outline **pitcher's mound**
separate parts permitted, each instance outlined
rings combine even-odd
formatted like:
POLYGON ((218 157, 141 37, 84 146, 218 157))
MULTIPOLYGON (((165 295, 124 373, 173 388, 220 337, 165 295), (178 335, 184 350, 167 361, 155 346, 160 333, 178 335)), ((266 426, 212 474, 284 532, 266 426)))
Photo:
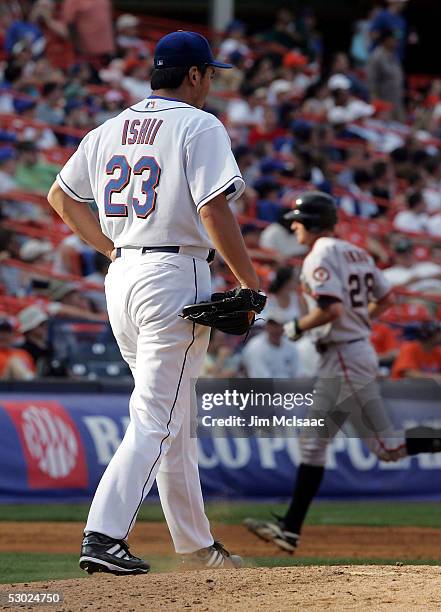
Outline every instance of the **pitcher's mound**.
POLYGON ((153 574, 129 577, 117 577, 101 574, 83 579, 9 585, 1 585, 0 592, 63 592, 64 603, 48 607, 39 606, 39 610, 75 611, 84 610, 121 610, 125 612, 140 611, 177 611, 188 610, 200 612, 254 611, 289 612, 306 609, 313 610, 400 610, 407 611, 413 609, 439 610, 441 599, 441 582, 439 578, 439 568, 427 566, 329 566, 323 567, 250 568, 238 570, 208 570, 196 572, 153 574))

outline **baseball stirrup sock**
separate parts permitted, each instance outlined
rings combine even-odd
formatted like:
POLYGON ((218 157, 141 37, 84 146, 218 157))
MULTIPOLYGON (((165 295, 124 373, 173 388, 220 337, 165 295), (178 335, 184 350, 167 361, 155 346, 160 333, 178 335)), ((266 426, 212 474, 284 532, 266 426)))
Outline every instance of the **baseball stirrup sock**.
POLYGON ((298 534, 300 534, 303 523, 309 507, 319 488, 324 474, 324 466, 314 466, 302 463, 298 469, 296 481, 291 502, 283 521, 286 530, 298 534))
POLYGON ((406 447, 408 455, 415 455, 421 453, 434 453, 441 452, 441 429, 422 426, 417 427, 406 430, 406 447))

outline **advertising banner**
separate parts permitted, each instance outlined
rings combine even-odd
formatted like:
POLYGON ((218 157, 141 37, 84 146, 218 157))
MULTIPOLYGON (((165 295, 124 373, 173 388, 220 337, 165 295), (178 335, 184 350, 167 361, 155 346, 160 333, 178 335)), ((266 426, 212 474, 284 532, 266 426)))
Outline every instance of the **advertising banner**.
MULTIPOLYGON (((120 443, 129 421, 127 393, 16 393, 2 392, 0 396, 0 502, 84 501, 90 499, 106 466, 120 443)), ((208 496, 227 498, 259 498, 263 499, 288 497, 291 493, 296 467, 301 462, 297 437, 238 437, 237 433, 231 436, 205 435, 198 440, 200 473, 204 493, 208 496)), ((379 498, 441 499, 441 453, 402 459, 395 463, 385 463, 369 452, 360 439, 339 434, 328 447, 326 475, 319 495, 324 498, 345 499, 366 497, 379 498)), ((393 392, 386 401, 393 420, 408 426, 433 423, 435 397, 418 397, 418 393, 406 393, 407 397, 395 397, 393 392)))

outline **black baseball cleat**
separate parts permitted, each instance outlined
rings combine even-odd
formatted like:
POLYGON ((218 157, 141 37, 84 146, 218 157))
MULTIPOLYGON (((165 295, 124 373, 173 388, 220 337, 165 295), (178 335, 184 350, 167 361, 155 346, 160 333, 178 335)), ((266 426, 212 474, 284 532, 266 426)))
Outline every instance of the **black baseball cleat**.
POLYGON ((123 540, 117 540, 96 532, 91 532, 83 537, 79 566, 90 574, 97 572, 102 572, 111 573, 117 575, 124 575, 143 574, 149 572, 150 568, 149 564, 145 561, 132 555, 129 551, 129 545, 123 540))
POLYGON ((292 532, 287 531, 282 520, 278 519, 274 522, 258 520, 250 518, 244 519, 244 524, 247 529, 258 537, 267 542, 272 542, 285 552, 293 553, 299 544, 300 536, 292 532))
POLYGON ((231 554, 224 548, 220 542, 215 541, 211 546, 199 550, 193 553, 182 555, 182 563, 183 569, 199 569, 240 568, 244 566, 243 560, 240 556, 231 554))

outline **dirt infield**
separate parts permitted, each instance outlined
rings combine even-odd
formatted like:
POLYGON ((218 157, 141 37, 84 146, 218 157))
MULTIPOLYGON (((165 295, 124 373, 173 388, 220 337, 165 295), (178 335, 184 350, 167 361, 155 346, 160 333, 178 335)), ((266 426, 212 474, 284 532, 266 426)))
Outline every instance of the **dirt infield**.
MULTIPOLYGON (((440 530, 436 529, 412 527, 371 527, 309 526, 304 529, 298 555, 302 557, 391 559, 402 560, 441 560, 440 530)), ((82 534, 83 523, 52 523, 0 522, 0 551, 5 552, 78 553, 82 534)), ((248 557, 280 557, 284 554, 273 546, 259 540, 239 525, 213 524, 213 532, 228 548, 248 557)), ((144 555, 147 559, 149 554, 173 555, 173 550, 169 534, 165 524, 140 522, 136 526, 131 537, 131 545, 135 554, 144 555)))
MULTIPOLYGON (((198 612, 236 611, 249 610, 280 612, 300 610, 391 610, 439 610, 441 606, 441 581, 438 567, 420 566, 363 565, 359 566, 318 566, 258 568, 183 573, 178 571, 134 577, 118 577, 99 575, 79 579, 8 585, 0 585, 0 592, 63 592, 64 604, 37 609, 63 612, 85 610, 165 611, 190 610, 198 612)), ((361 527, 313 526, 305 528, 298 555, 302 557, 391 559, 400 560, 441 560, 440 530, 410 527, 361 527)), ((52 523, 0 522, 0 552, 77 553, 83 528, 82 523, 52 523)), ((227 547, 247 557, 280 557, 283 564, 283 552, 255 538, 240 525, 213 525, 213 532, 227 547)), ((165 524, 139 522, 130 540, 134 552, 148 559, 150 555, 161 555, 174 559, 170 538, 165 524)), ((177 562, 171 561, 167 568, 178 569, 177 562)), ((13 608, 0 605, 0 611, 13 608)))
MULTIPOLYGON (((122 578, 99 575, 80 580, 64 580, 13 586, 1 585, 0 592, 24 592, 38 587, 39 592, 63 592, 64 602, 53 607, 39 606, 38 610, 55 610, 62 612, 85 610, 123 610, 127 612, 137 612, 142 610, 165 611, 189 610, 199 612, 221 612, 249 610, 280 612, 300 610, 392 610, 439 610, 441 603, 441 581, 439 577, 439 568, 412 566, 401 567, 385 566, 330 566, 326 567, 259 568, 236 570, 207 570, 199 572, 154 574, 122 578)), ((2 610, 11 609, 0 606, 2 610)))

